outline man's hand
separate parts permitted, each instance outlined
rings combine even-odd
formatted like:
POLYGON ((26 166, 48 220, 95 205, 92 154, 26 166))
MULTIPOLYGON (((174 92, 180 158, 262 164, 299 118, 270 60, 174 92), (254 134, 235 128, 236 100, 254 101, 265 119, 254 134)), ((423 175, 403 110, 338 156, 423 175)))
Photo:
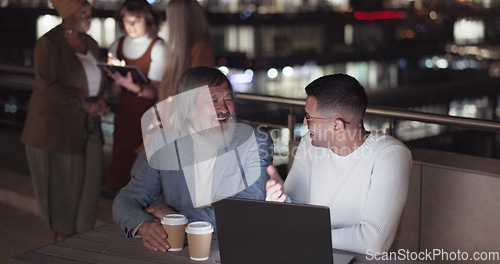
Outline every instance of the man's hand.
POLYGON ((156 218, 160 220, 166 215, 169 214, 176 214, 177 212, 171 209, 171 208, 164 204, 159 204, 157 205, 151 206, 146 208, 145 211, 156 218))
POLYGON ((155 221, 147 220, 141 224, 137 232, 142 238, 143 244, 145 247, 151 250, 166 252, 170 247, 169 243, 166 241, 167 235, 162 226, 160 221, 155 221))
POLYGON ((277 202, 284 202, 286 199, 286 195, 283 190, 283 181, 277 170, 275 166, 271 165, 269 165, 266 170, 270 178, 267 182, 266 185, 266 199, 269 200, 277 202))

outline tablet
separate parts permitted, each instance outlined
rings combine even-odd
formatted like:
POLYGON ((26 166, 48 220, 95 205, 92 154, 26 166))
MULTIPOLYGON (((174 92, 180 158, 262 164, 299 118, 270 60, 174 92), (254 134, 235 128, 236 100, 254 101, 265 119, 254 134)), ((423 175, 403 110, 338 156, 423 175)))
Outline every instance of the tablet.
POLYGON ((108 68, 113 72, 114 72, 118 71, 121 75, 126 76, 128 72, 131 72, 132 76, 134 82, 140 84, 144 84, 148 83, 148 79, 142 73, 137 66, 133 65, 118 66, 114 65, 110 65, 106 63, 102 62, 98 62, 97 65, 100 68, 105 72, 104 68, 108 68))

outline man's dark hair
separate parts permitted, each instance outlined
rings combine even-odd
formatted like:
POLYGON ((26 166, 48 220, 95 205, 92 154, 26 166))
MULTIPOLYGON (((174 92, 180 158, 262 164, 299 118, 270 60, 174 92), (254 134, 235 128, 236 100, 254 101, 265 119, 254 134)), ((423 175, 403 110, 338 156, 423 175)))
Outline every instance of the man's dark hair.
POLYGON ((358 114, 362 117, 364 115, 367 105, 367 96, 362 85, 354 78, 345 74, 333 74, 331 75, 327 75, 319 78, 310 83, 305 89, 308 96, 314 96, 318 102, 318 109, 331 111, 352 112, 358 114))

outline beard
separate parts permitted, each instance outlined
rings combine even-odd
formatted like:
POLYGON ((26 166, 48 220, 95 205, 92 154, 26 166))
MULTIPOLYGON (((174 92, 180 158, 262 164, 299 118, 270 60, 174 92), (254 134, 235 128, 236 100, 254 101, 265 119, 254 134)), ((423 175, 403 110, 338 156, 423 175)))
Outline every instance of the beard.
POLYGON ((221 148, 225 147, 232 141, 234 134, 236 126, 236 122, 234 117, 228 113, 226 114, 218 113, 220 114, 215 114, 208 118, 204 121, 193 124, 193 129, 196 131, 194 137, 197 141, 201 140, 203 145, 207 146, 208 148, 217 150, 221 148), (219 120, 224 120, 224 122, 220 123, 219 120))

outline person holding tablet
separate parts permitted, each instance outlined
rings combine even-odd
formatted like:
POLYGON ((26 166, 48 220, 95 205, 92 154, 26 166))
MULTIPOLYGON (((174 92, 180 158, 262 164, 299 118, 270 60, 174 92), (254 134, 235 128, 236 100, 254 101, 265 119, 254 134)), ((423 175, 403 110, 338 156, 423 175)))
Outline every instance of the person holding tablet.
POLYGON ((119 26, 127 34, 113 43, 109 49, 108 64, 119 65, 136 65, 149 80, 147 84, 134 83, 130 72, 125 76, 121 75, 118 71, 114 72, 108 70, 108 74, 114 81, 111 90, 120 95, 115 115, 115 126, 112 155, 105 187, 112 197, 128 183, 131 177, 130 172, 138 153, 137 149, 142 145, 141 117, 156 101, 157 91, 164 72, 166 58, 165 49, 165 43, 158 35, 160 19, 158 15, 146 0, 126 0, 117 12, 116 18, 119 26))

